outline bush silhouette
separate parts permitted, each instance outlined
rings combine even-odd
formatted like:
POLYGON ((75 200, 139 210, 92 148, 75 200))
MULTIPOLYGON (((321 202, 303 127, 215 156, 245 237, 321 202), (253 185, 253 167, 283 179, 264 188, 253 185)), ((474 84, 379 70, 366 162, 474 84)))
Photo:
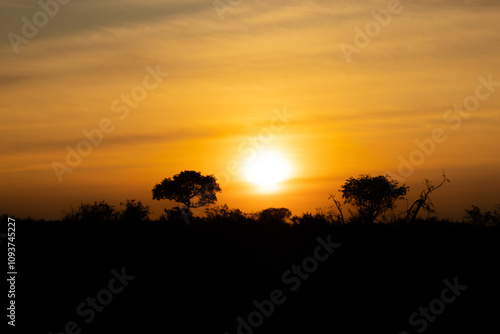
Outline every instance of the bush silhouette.
POLYGON ((131 200, 128 200, 124 203, 119 204, 126 207, 120 212, 120 218, 119 216, 120 221, 125 222, 143 222, 149 220, 150 209, 148 205, 143 205, 141 201, 137 201, 135 199, 131 200))
POLYGON ((473 204, 471 209, 465 210, 465 215, 463 221, 466 223, 478 225, 500 225, 500 203, 494 211, 487 211, 482 213, 480 208, 474 205, 473 204))
POLYGON ((327 226, 331 225, 332 221, 325 213, 318 212, 314 214, 307 212, 302 214, 302 216, 293 216, 291 219, 293 225, 297 225, 301 227, 312 227, 312 228, 316 227, 327 226))
POLYGON ((70 211, 65 213, 63 220, 66 221, 78 222, 95 223, 105 223, 116 222, 119 216, 119 214, 115 211, 114 206, 110 205, 104 201, 99 202, 95 201, 94 204, 87 204, 81 203, 79 208, 75 209, 70 207, 70 211))
POLYGON ((258 213, 258 216, 257 221, 260 223, 273 224, 282 224, 287 223, 287 220, 290 219, 291 215, 291 211, 287 208, 268 208, 258 213))
POLYGON ((205 211, 206 216, 205 220, 209 223, 228 223, 235 224, 248 222, 252 220, 246 216, 240 209, 231 209, 225 204, 220 206, 216 206, 212 208, 206 208, 205 211))

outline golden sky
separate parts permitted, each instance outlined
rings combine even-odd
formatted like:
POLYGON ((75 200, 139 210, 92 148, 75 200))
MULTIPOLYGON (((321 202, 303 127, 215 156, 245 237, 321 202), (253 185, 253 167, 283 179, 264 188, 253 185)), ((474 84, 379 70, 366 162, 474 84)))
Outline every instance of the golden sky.
POLYGON ((348 177, 366 173, 374 175, 389 173, 410 186, 409 200, 417 198, 426 177, 439 182, 443 168, 451 182, 432 196, 440 217, 461 218, 465 209, 474 204, 487 210, 500 201, 500 1, 466 1, 345 1, 217 1, 218 10, 211 0, 170 1, 152 0, 68 1, 42 0, 48 15, 37 1, 0 0, 0 128, 1 132, 0 189, 0 213, 41 218, 60 218, 63 210, 83 202, 105 200, 114 205, 134 198, 152 206, 156 217, 168 203, 151 200, 153 185, 186 169, 217 175, 223 190, 217 202, 251 212, 269 207, 289 207, 295 215, 332 204, 327 200, 348 177), (253 153, 268 150, 279 152, 290 164, 291 176, 274 191, 262 192, 237 171, 253 153), (72 170, 57 175, 53 166, 68 166, 66 148, 86 150, 84 131, 102 131, 80 162, 73 162, 72 170), (412 172, 402 173, 401 158, 414 162, 412 172), (421 150, 415 141, 427 143, 421 150))

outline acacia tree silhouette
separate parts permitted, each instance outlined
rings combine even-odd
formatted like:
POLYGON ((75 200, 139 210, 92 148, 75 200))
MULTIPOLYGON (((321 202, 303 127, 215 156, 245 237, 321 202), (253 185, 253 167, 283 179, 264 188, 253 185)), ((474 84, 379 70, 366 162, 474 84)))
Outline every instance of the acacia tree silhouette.
POLYGON ((394 208, 396 199, 403 199, 410 187, 403 185, 399 186, 398 181, 391 179, 387 176, 382 175, 373 177, 369 175, 361 175, 357 178, 351 177, 341 186, 342 197, 344 201, 357 207, 358 212, 352 217, 366 223, 373 223, 382 213, 394 208))
POLYGON ((166 178, 160 183, 155 185, 152 191, 153 195, 153 199, 157 200, 164 199, 172 200, 184 204, 186 212, 191 216, 191 208, 199 208, 216 202, 217 198, 216 193, 221 191, 219 184, 218 184, 214 175, 208 175, 204 176, 199 172, 187 170, 173 176, 173 178, 166 178))

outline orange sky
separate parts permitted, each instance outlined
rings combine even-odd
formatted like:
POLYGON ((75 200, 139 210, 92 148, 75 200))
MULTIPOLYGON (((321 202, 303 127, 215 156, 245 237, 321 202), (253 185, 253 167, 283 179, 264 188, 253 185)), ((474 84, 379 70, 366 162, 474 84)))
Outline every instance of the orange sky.
POLYGON ((388 1, 282 1, 278 3, 245 1, 224 11, 222 21, 210 0, 172 1, 75 1, 58 5, 58 12, 41 24, 35 37, 24 38, 22 17, 31 22, 41 9, 37 1, 0 1, 0 93, 1 158, 0 163, 0 213, 41 218, 60 218, 63 210, 83 202, 105 200, 115 205, 133 197, 153 206, 156 217, 168 203, 152 201, 151 188, 161 180, 187 169, 219 175, 223 191, 217 202, 252 212, 272 206, 288 206, 295 214, 330 205, 328 193, 335 193, 346 178, 364 173, 375 175, 389 173, 410 186, 409 199, 416 199, 426 177, 439 182, 443 168, 451 182, 432 197, 440 216, 459 219, 472 203, 486 210, 500 202, 500 34, 500 4, 496 1, 402 1, 388 21, 368 33, 369 45, 363 45, 355 28, 377 27, 372 13, 389 10, 388 1), (252 151, 277 150, 288 159, 293 171, 290 179, 282 183, 279 190, 263 194, 240 173, 232 173, 229 182, 221 181, 230 161, 242 167, 252 151), (86 138, 82 132, 101 128, 107 131, 72 170, 57 176, 53 168, 54 162, 67 166, 67 146, 74 150, 86 138), (409 175, 400 175, 400 159, 423 158, 409 175), (436 146, 429 155, 421 154, 415 140, 436 146), (358 52, 345 57, 341 45, 356 47, 358 52), (466 103, 471 111, 452 110, 457 103, 466 103), (14 34, 25 40, 14 47, 11 42, 14 34), (286 112, 290 119, 278 121, 276 115, 286 112), (439 143, 432 137, 433 131, 441 131, 439 143), (127 94, 138 97, 126 103, 127 94))

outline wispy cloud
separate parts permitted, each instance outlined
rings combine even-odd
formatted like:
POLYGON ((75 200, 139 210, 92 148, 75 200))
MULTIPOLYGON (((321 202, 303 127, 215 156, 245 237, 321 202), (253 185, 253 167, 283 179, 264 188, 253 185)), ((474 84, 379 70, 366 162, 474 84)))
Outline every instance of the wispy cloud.
MULTIPOLYGON (((333 2, 288 0, 277 2, 242 1, 220 21, 210 0, 178 1, 146 0, 72 1, 60 8, 60 12, 15 54, 6 36, 10 32, 21 33, 23 15, 30 19, 39 8, 36 1, 0 1, 0 85, 3 94, 0 102, 1 170, 17 181, 29 174, 33 180, 41 172, 50 174, 50 162, 64 157, 65 145, 73 145, 82 139, 81 129, 92 129, 105 117, 117 121, 117 128, 81 167, 78 178, 91 183, 94 176, 86 172, 104 166, 120 166, 124 169, 136 163, 124 154, 147 154, 147 160, 141 162, 150 169, 149 175, 175 172, 192 164, 202 169, 223 168, 232 159, 239 159, 238 146, 245 137, 255 135, 268 122, 270 112, 285 105, 301 114, 297 121, 277 136, 274 144, 289 149, 300 163, 322 158, 322 164, 301 168, 309 174, 296 177, 307 179, 317 175, 326 180, 338 180, 358 167, 373 166, 378 170, 394 168, 398 155, 407 153, 406 146, 428 135, 431 128, 450 126, 442 120, 443 112, 469 95, 477 85, 477 76, 491 74, 500 82, 500 46, 499 23, 500 1, 477 0, 401 1, 405 9, 348 65, 339 47, 340 42, 354 43, 355 27, 363 28, 373 18, 370 12, 385 9, 388 1, 333 2), (122 123, 111 110, 111 103, 142 81, 145 66, 158 64, 171 75, 122 123)), ((500 138, 492 129, 499 123, 500 94, 494 93, 442 149, 453 153, 449 159, 431 159, 428 163, 445 168, 462 163, 461 154, 480 164, 487 162, 493 171, 496 163, 479 153, 478 146, 489 147, 500 138)))

